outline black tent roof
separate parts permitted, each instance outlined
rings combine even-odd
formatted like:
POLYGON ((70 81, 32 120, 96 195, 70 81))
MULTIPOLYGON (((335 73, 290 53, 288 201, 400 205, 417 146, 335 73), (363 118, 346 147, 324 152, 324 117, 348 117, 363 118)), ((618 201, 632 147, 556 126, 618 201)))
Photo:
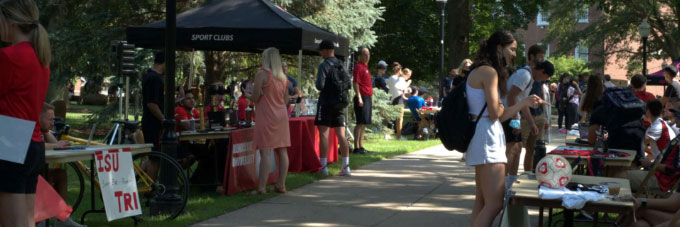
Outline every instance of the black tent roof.
MULTIPOLYGON (((281 53, 288 54, 297 54, 300 49, 306 54, 317 54, 318 45, 324 38, 333 41, 336 45, 336 55, 344 57, 349 55, 349 42, 347 38, 329 32, 303 20, 285 11, 268 0, 215 0, 200 7, 192 9, 177 15, 177 49, 214 50, 236 51, 243 52, 260 52, 269 47, 279 48, 281 53)), ((149 24, 127 28, 127 41, 139 47, 160 49, 164 47, 164 41, 165 19, 149 24)))

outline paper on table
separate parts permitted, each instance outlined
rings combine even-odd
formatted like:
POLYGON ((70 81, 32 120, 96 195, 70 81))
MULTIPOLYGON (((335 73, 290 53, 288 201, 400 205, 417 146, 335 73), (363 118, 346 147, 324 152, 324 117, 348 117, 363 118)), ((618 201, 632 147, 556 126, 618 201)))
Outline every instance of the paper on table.
POLYGON ((0 115, 0 133, 0 159, 16 163, 23 164, 25 159, 28 148, 30 144, 33 131, 36 123, 34 122, 2 115, 0 115))

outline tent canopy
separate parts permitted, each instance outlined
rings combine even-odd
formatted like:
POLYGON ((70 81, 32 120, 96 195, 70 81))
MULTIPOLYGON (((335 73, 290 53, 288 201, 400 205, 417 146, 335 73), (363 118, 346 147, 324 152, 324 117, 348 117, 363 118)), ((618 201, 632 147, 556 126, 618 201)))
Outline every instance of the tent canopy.
MULTIPOLYGON (((665 79, 664 70, 662 69, 658 71, 647 75, 647 84, 650 85, 668 85, 667 81, 665 79)), ((676 59, 672 61, 671 65, 673 65, 677 68, 678 67, 680 67, 680 58, 676 59)))
MULTIPOLYGON (((200 7, 192 9, 177 15, 177 48, 188 50, 217 50, 259 53, 269 47, 277 47, 282 54, 298 54, 301 49, 304 54, 318 54, 317 49, 321 40, 326 39, 333 41, 336 47, 335 55, 346 58, 349 54, 349 42, 347 38, 329 32, 303 20, 285 11, 268 0, 215 0, 200 7)), ((139 47, 159 49, 164 48, 164 41, 165 19, 149 24, 127 28, 127 41, 139 47)))

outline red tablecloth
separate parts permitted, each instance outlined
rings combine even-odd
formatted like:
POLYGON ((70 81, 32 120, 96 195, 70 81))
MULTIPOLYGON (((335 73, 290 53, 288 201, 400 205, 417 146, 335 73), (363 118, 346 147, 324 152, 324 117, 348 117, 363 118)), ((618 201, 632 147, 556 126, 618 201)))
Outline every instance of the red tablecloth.
MULTIPOLYGON (((289 122, 291 145, 287 150, 289 158, 289 172, 293 173, 300 172, 315 172, 321 169, 321 166, 318 160, 320 154, 318 146, 319 146, 319 132, 314 124, 314 117, 300 117, 298 118, 291 118, 289 122)), ((329 149, 327 162, 330 163, 338 161, 338 142, 334 130, 329 130, 329 149)))

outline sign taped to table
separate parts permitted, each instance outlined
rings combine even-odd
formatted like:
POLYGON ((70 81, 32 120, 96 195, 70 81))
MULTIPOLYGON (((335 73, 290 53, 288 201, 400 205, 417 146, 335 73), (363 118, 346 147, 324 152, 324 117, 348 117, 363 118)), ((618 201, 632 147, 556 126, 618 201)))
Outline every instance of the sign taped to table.
POLYGON ((97 172, 103 200, 108 221, 110 221, 126 217, 140 215, 142 211, 137 188, 135 176, 133 169, 131 150, 130 148, 124 148, 122 149, 116 149, 100 151, 96 151, 94 159, 96 164, 95 168, 97 172))
MULTIPOLYGON (((253 141, 254 131, 251 127, 250 129, 235 130, 231 132, 230 146, 231 152, 228 153, 227 161, 223 183, 223 190, 222 194, 231 195, 243 191, 257 188, 258 184, 259 168, 259 164, 261 160, 260 152, 255 149, 255 145, 253 141)), ((276 165, 278 159, 271 150, 267 155, 270 161, 269 174, 267 184, 276 183, 278 176, 278 169, 276 165)))

